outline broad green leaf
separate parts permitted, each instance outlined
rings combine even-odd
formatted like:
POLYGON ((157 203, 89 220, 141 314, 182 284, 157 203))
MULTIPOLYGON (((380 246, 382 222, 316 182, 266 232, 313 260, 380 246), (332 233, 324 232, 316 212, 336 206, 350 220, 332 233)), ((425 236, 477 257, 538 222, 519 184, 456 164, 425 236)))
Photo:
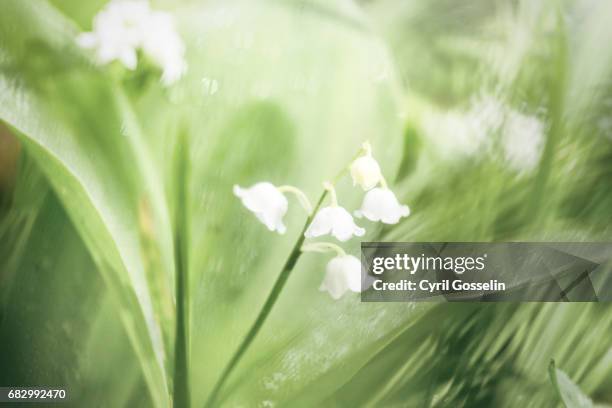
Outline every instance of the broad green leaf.
POLYGON ((81 406, 101 405, 124 406, 151 406, 139 363, 116 311, 117 307, 87 249, 71 223, 61 205, 36 167, 24 155, 12 206, 0 222, 0 271, 1 288, 0 341, 2 345, 0 383, 16 386, 29 386, 40 384, 66 389, 72 403, 81 406), (116 375, 117 367, 121 367, 121 375, 116 375))
POLYGON ((109 78, 91 67, 76 48, 74 42, 76 31, 72 24, 44 1, 4 1, 0 15, 0 118, 13 128, 49 180, 76 226, 112 293, 120 304, 120 314, 142 364, 155 404, 165 405, 168 397, 167 370, 173 345, 173 286, 174 282, 170 219, 159 175, 148 155, 146 145, 126 99, 109 78))

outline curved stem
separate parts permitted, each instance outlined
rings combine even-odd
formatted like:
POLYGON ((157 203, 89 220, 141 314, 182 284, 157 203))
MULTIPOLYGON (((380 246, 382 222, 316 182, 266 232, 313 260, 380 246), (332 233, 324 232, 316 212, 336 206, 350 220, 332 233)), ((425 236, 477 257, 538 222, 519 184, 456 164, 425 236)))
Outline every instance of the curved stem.
POLYGON ((370 141, 365 141, 362 145, 362 150, 365 156, 371 156, 372 154, 372 148, 370 143, 368 142, 370 141))
POLYGON ((310 201, 303 191, 293 186, 288 185, 284 185, 277 188, 280 192, 285 192, 294 194, 297 198, 300 204, 304 209, 308 215, 312 215, 312 205, 310 201))
POLYGON ((338 206, 338 202, 336 192, 334 186, 331 182, 324 182, 323 184, 323 188, 330 193, 331 205, 331 206, 335 207, 338 206))
POLYGON ((303 244, 301 251, 304 252, 321 252, 326 253, 324 252, 334 251, 340 256, 346 256, 346 252, 339 246, 333 243, 327 242, 314 242, 316 243, 303 244))
MULTIPOLYGON (((220 393, 235 367, 236 367, 267 319, 283 288, 303 251, 302 250, 305 239, 305 233, 328 193, 330 193, 331 197, 332 205, 337 205, 337 199, 334 184, 348 172, 348 166, 340 171, 336 176, 333 183, 327 182, 324 183, 325 190, 320 197, 314 208, 310 213, 298 238, 284 266, 276 280, 273 287, 256 319, 249 330, 220 376, 212 390, 204 407, 213 407, 218 398, 220 393)), ((285 191, 294 193, 292 186, 281 186, 285 191)), ((353 160, 361 155, 363 151, 360 151, 353 160)), ((339 246, 338 248, 345 256, 344 252, 339 246)), ((302 193, 300 189, 295 189, 302 193)), ((297 193, 299 199, 300 194, 297 193)))
POLYGON ((350 166, 354 161, 360 157, 365 154, 371 154, 371 146, 368 140, 362 144, 362 146, 359 150, 352 158, 349 162, 349 165, 345 166, 336 176, 333 180, 332 185, 334 185, 345 175, 349 172, 350 166))
POLYGON ((247 334, 225 368, 213 389, 204 407, 213 407, 224 385, 260 330, 277 300, 283 288, 302 253, 301 249, 305 238, 304 233, 311 222, 315 213, 320 207, 327 194, 327 190, 325 190, 319 199, 312 213, 308 218, 284 266, 276 280, 262 308, 247 334))
POLYGON ((388 189, 388 186, 386 180, 382 175, 380 181, 381 186, 385 189, 388 189))

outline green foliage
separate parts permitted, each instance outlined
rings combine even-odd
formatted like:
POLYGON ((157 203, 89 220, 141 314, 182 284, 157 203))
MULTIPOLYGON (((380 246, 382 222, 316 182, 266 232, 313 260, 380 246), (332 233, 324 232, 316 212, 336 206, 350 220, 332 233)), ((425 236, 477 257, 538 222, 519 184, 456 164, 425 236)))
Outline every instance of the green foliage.
MULTIPOLYGON (((232 184, 248 185, 260 180, 299 186, 314 200, 322 191, 321 182, 334 176, 351 158, 363 140, 369 139, 389 181, 414 213, 398 225, 379 228, 367 222, 368 240, 429 241, 571 240, 582 241, 609 240, 612 215, 610 102, 612 98, 612 31, 606 21, 612 12, 607 1, 385 1, 351 2, 293 1, 156 3, 174 12, 187 47, 188 75, 172 89, 161 88, 152 73, 130 74, 115 66, 98 68, 74 42, 76 33, 90 28, 92 17, 103 2, 4 0, 0 7, 0 119, 23 144, 20 170, 6 210, 0 213, 0 342, 9 352, 0 356, 0 385, 65 384, 83 406, 169 406, 174 391, 177 302, 186 301, 186 352, 192 406, 201 406, 260 309, 305 220, 294 205, 287 216, 287 235, 270 234, 232 197, 232 184), (532 171, 513 170, 496 146, 468 155, 455 150, 458 128, 431 128, 451 117, 465 118, 475 98, 490 94, 516 110, 538 117, 545 124, 543 156, 532 171), (187 276, 183 293, 177 300, 177 271, 187 276)), ((597 402, 612 403, 612 373, 609 334, 612 330, 612 312, 607 305, 565 304, 365 304, 350 295, 337 302, 318 292, 326 257, 304 254, 261 331, 227 383, 220 400, 222 406, 547 406, 575 400, 580 391, 562 371, 552 370, 553 387, 546 377, 551 357, 597 402)), ((341 204, 354 210, 361 197, 345 178, 338 187, 341 204)), ((346 252, 358 254, 358 244, 350 243, 346 252)))
POLYGON ((568 408, 588 408, 593 407, 592 401, 586 396, 582 392, 578 386, 562 371, 556 368, 554 360, 551 360, 549 367, 549 374, 551 381, 563 403, 568 408))

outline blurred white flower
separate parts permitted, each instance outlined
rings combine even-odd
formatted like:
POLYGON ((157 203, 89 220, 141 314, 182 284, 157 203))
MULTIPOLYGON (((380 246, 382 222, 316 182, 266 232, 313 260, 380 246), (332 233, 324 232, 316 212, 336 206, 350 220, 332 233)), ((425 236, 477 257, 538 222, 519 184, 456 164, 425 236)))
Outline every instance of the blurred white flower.
POLYGON ((171 15, 165 12, 151 10, 147 1, 141 0, 113 0, 104 7, 94 18, 92 32, 82 33, 77 38, 77 42, 81 47, 94 50, 99 63, 104 65, 116 60, 121 62, 125 67, 131 70, 135 69, 137 65, 137 51, 141 50, 158 66, 162 69, 162 84, 170 85, 180 78, 186 70, 186 63, 184 58, 185 48, 183 43, 174 26, 174 22, 171 15))
POLYGON ((364 143, 365 154, 352 162, 350 166, 350 171, 353 181, 353 185, 359 184, 365 191, 370 190, 383 180, 383 178, 379 164, 372 156, 371 151, 371 147, 368 143, 364 143))
POLYGON ((233 191, 236 196, 240 198, 244 206, 255 214, 258 219, 271 231, 276 231, 281 234, 286 233, 286 228, 283 222, 283 218, 287 211, 288 207, 288 202, 285 196, 272 184, 268 182, 260 182, 249 188, 244 189, 237 185, 233 186, 233 191))
POLYGON ((484 141, 494 133, 500 130, 503 125, 506 112, 508 108, 502 101, 493 96, 485 95, 473 102, 471 107, 467 114, 466 118, 470 129, 474 134, 475 140, 480 142, 484 141))
POLYGON ((401 218, 409 215, 410 211, 408 206, 400 204, 392 191, 384 187, 382 188, 375 188, 366 193, 360 210, 355 211, 355 215, 359 218, 364 217, 375 222, 380 221, 387 224, 397 224, 401 218))
POLYGON ((320 286, 319 291, 327 291, 334 300, 341 298, 344 293, 349 290, 353 292, 361 292, 361 265, 360 260, 351 255, 342 255, 335 257, 328 262, 326 269, 326 274, 323 281, 320 286))
POLYGON ((162 76, 161 80, 164 85, 169 85, 181 78, 186 71, 187 67, 184 56, 185 52, 185 47, 183 41, 176 31, 173 18, 169 13, 157 11, 152 11, 143 23, 143 29, 142 48, 145 54, 157 65, 162 69, 162 76))
POLYGON ((502 143, 505 158, 513 169, 517 171, 531 171, 537 166, 543 149, 544 141, 544 124, 537 118, 532 116, 528 116, 512 110, 508 115, 505 122, 502 143))
POLYGON ((530 171, 538 164, 542 151, 544 139, 544 125, 539 119, 522 113, 492 96, 484 96, 475 102, 467 116, 470 130, 475 136, 476 140, 486 141, 490 146, 492 137, 499 137, 504 157, 510 166, 517 171, 530 171))
POLYGON ((452 158, 456 157, 457 153, 470 156, 490 156, 496 153, 497 146, 501 147, 501 153, 508 164, 514 171, 525 172, 533 170, 537 165, 542 153, 545 137, 544 133, 545 127, 542 121, 536 117, 524 114, 494 96, 484 95, 474 101, 466 113, 452 112, 437 113, 427 116, 424 122, 425 132, 434 139, 440 139, 438 143, 442 151, 452 158))
POLYGON ((313 238, 328 234, 332 235, 338 240, 343 242, 349 240, 353 235, 362 237, 365 233, 365 229, 361 228, 354 223, 353 218, 349 212, 342 207, 335 205, 325 207, 318 211, 305 233, 305 238, 313 238))
POLYGON ((140 44, 142 35, 141 28, 143 20, 147 18, 150 11, 147 1, 119 1, 115 0, 106 5, 93 19, 93 31, 80 34, 77 38, 78 44, 85 48, 95 49, 99 63, 106 64, 118 60, 129 69, 135 69, 137 64, 136 51, 140 44))
POLYGON ((470 108, 466 111, 438 111, 426 112, 424 123, 425 132, 431 139, 436 140, 436 145, 440 146, 440 152, 452 159, 459 157, 488 154, 492 145, 492 137, 499 132, 503 124, 506 108, 502 102, 493 96, 485 95, 472 101, 470 108))

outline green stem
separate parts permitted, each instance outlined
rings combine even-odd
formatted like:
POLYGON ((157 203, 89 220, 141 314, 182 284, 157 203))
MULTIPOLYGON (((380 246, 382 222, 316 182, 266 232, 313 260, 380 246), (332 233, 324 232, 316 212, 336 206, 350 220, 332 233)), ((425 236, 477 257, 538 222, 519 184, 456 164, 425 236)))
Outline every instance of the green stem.
POLYGON ((330 197, 331 203, 329 204, 333 207, 337 207, 338 206, 338 202, 336 193, 334 185, 330 182, 324 182, 323 185, 326 191, 330 192, 330 197))
POLYGON ((176 331, 175 335, 173 407, 187 408, 190 406, 190 398, 188 376, 188 338, 187 334, 188 328, 188 273, 187 250, 188 224, 186 219, 187 209, 188 169, 188 151, 186 135, 183 131, 179 136, 176 156, 177 164, 176 171, 177 189, 176 193, 177 201, 175 212, 175 229, 174 234, 175 256, 176 290, 176 331))
POLYGON ((339 246, 335 244, 327 242, 314 242, 316 243, 304 244, 301 250, 303 252, 318 252, 325 253, 331 251, 335 251, 338 256, 346 256, 345 251, 339 246))
POLYGON ((227 365, 214 387, 204 407, 213 407, 226 381, 245 353, 262 327, 278 298, 283 288, 302 253, 301 249, 305 238, 304 233, 323 202, 327 194, 327 190, 325 190, 318 201, 312 213, 308 218, 284 266, 276 280, 273 287, 255 321, 245 337, 227 365))

